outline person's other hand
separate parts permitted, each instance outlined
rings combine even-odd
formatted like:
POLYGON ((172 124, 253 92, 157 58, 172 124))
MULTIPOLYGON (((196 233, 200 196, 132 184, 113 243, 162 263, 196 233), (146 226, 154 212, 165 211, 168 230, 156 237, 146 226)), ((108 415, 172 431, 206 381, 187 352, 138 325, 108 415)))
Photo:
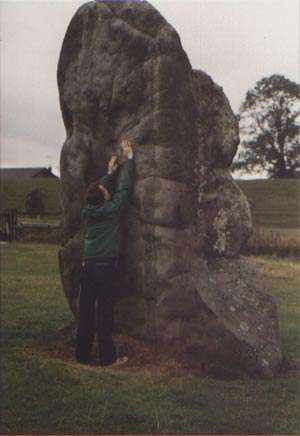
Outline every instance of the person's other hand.
POLYGON ((108 171, 107 169, 108 174, 112 175, 116 170, 118 166, 117 160, 117 156, 113 155, 115 156, 112 156, 108 164, 108 171))
POLYGON ((133 145, 130 140, 123 139, 121 142, 121 147, 124 154, 127 158, 132 159, 133 157, 133 145))

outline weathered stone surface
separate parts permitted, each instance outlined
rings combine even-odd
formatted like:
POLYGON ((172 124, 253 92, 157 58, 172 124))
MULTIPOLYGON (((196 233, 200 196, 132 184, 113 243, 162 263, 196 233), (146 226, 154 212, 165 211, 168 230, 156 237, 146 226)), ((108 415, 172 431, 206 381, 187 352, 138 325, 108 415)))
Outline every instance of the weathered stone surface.
POLYGON ((198 115, 197 119, 199 139, 204 143, 201 148, 205 153, 207 160, 213 168, 229 168, 236 152, 239 143, 238 122, 231 108, 227 98, 220 87, 214 83, 212 79, 205 73, 199 70, 193 70, 193 91, 198 108, 198 115))
POLYGON ((176 32, 147 1, 91 1, 80 8, 71 21, 64 40, 58 67, 58 81, 61 105, 67 136, 61 155, 62 200, 63 206, 63 241, 60 253, 60 265, 63 287, 72 311, 77 315, 79 289, 78 282, 83 236, 80 219, 86 185, 103 174, 111 151, 118 151, 117 145, 124 136, 136 143, 136 179, 128 210, 119 288, 121 298, 116 310, 118 327, 132 334, 167 344, 176 344, 187 356, 192 354, 197 359, 215 360, 242 368, 252 374, 273 375, 281 360, 276 306, 258 273, 247 261, 239 257, 240 248, 251 233, 251 213, 246 199, 230 176, 229 169, 239 141, 237 121, 221 88, 203 71, 193 71, 176 32))
POLYGON ((241 190, 231 177, 229 171, 221 170, 215 171, 213 181, 210 183, 200 192, 199 199, 201 206, 201 218, 205 223, 205 244, 204 249, 206 253, 210 255, 217 254, 228 257, 236 256, 240 252, 243 242, 244 244, 252 233, 252 219, 249 204, 245 196, 241 190))
MULTIPOLYGON (((222 324, 222 327, 215 339, 215 352, 220 354, 224 353, 223 333, 226 326, 227 347, 232 348, 234 352, 232 357, 237 356, 239 361, 234 363, 245 365, 250 373, 262 372, 269 375, 273 374, 281 358, 281 350, 278 342, 279 338, 278 321, 276 305, 273 297, 265 292, 266 286, 261 276, 251 264, 243 258, 236 259, 221 257, 218 259, 208 260, 202 268, 197 268, 197 273, 191 276, 202 301, 206 304, 222 324), (232 339, 229 344, 228 333, 232 339)), ((205 340, 207 333, 211 335, 210 327, 208 333, 206 328, 201 340, 205 340)), ((197 259, 193 269, 196 272, 197 259)))

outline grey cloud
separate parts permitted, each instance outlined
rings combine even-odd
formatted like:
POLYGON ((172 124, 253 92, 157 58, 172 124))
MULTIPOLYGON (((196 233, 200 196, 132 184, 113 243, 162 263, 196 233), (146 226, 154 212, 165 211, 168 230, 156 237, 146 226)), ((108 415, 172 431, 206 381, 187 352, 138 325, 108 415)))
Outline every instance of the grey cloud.
MULTIPOLYGON (((19 165, 33 163, 43 165, 46 155, 51 156, 52 164, 58 168, 60 150, 65 137, 65 133, 59 106, 56 78, 56 67, 63 38, 70 19, 77 9, 84 1, 48 1, 38 2, 25 2, 11 1, 1 2, 2 14, 1 18, 2 38, 1 64, 2 164, 19 165)), ((284 74, 293 80, 299 80, 298 75, 299 60, 298 49, 299 24, 297 0, 290 0, 288 9, 284 0, 153 0, 152 4, 160 11, 179 33, 184 47, 194 68, 201 68, 210 74, 217 83, 223 87, 236 112, 248 88, 263 76, 275 73, 284 74)))

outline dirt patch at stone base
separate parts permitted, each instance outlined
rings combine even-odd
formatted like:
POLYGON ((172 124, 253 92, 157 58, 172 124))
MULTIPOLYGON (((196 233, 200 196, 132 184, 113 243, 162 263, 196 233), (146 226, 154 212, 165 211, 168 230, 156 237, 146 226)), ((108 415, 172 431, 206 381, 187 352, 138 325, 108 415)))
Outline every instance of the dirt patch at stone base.
MULTIPOLYGON (((131 373, 146 373, 154 375, 188 376, 195 375, 199 377, 211 376, 221 379, 234 379, 242 377, 249 377, 244 374, 237 373, 235 369, 225 368, 216 363, 208 362, 204 357, 196 363, 193 359, 193 364, 189 361, 188 357, 179 352, 175 347, 163 347, 152 342, 143 340, 119 333, 114 335, 114 340, 117 350, 118 355, 123 356, 128 356, 128 361, 121 366, 114 368, 100 366, 98 358, 98 352, 96 340, 94 342, 91 361, 90 365, 84 365, 77 363, 74 357, 74 353, 76 336, 76 324, 75 322, 58 331, 53 340, 48 346, 40 351, 43 356, 64 362, 69 365, 83 368, 93 371, 107 371, 131 373)), ((300 377, 300 362, 295 360, 291 361, 284 360, 277 377, 300 377)))
POLYGON ((207 366, 205 362, 199 362, 197 366, 190 368, 185 360, 175 347, 165 347, 120 333, 114 334, 114 341, 119 356, 128 356, 128 361, 120 367, 115 368, 103 367, 99 364, 97 344, 95 339, 92 354, 91 363, 87 365, 78 364, 75 359, 74 354, 76 335, 76 325, 73 323, 59 331, 48 346, 40 350, 43 355, 54 359, 58 359, 70 364, 75 364, 93 370, 105 370, 140 373, 141 372, 149 372, 154 375, 175 375, 180 376, 193 375, 203 376, 207 374, 207 366))

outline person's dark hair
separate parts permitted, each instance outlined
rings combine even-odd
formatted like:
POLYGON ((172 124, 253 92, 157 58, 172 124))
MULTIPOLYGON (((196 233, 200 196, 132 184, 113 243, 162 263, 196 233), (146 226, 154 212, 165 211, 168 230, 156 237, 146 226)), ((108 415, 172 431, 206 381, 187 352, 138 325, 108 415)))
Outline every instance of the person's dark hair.
POLYGON ((86 200, 88 204, 95 205, 102 204, 104 201, 104 195, 103 191, 99 189, 99 182, 92 182, 88 187, 86 193, 86 200))

